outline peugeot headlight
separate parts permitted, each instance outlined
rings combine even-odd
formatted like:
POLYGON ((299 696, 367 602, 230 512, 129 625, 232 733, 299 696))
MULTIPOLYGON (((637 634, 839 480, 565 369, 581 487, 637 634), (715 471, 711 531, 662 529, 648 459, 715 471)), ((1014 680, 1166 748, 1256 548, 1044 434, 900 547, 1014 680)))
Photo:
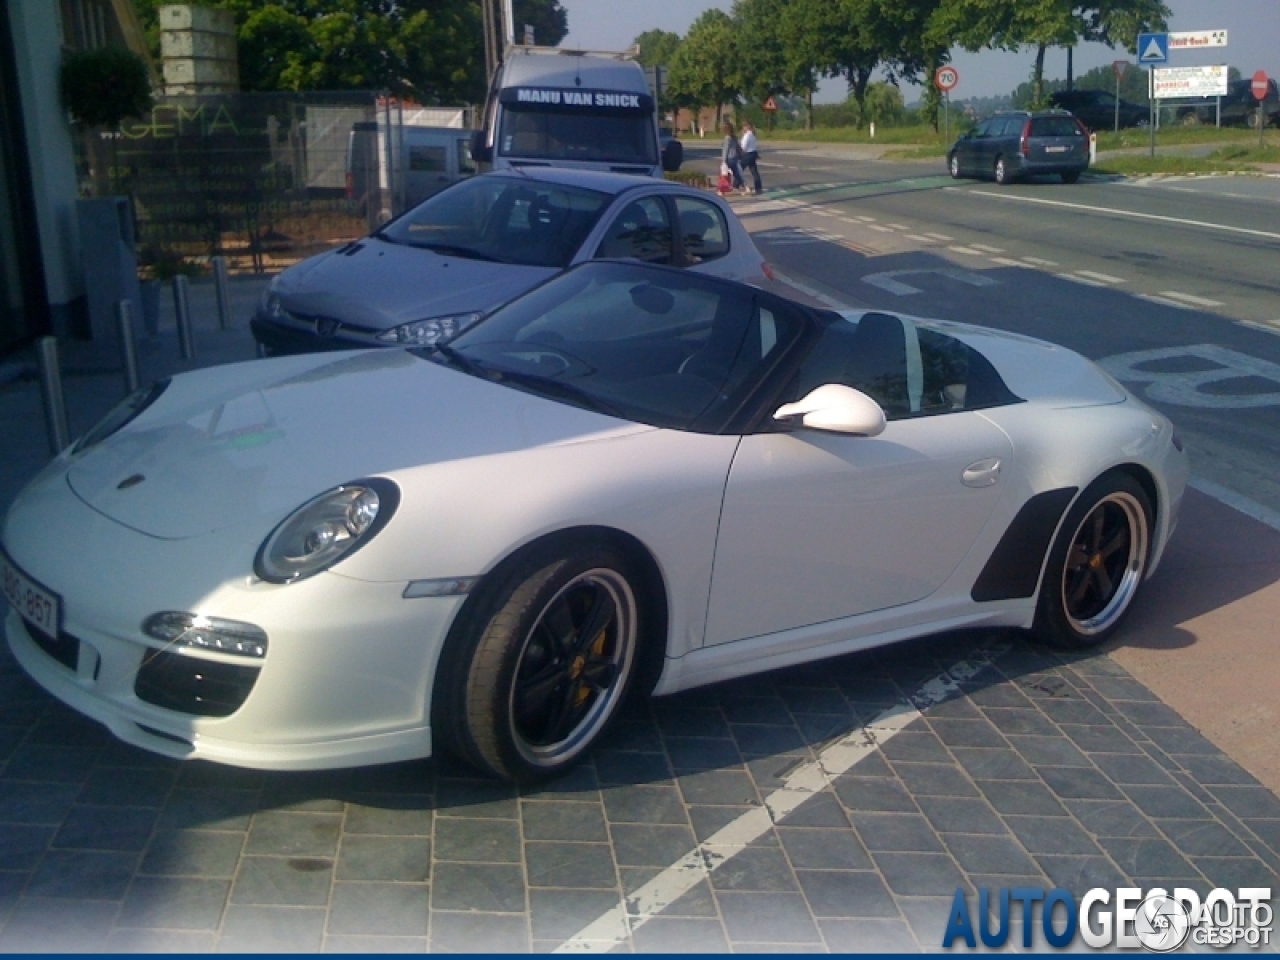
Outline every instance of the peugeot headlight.
POLYGON ((137 417, 157 400, 169 386, 170 380, 166 378, 138 390, 128 396, 115 407, 76 443, 72 452, 77 454, 101 442, 117 432, 137 417))
POLYGON ((259 304, 259 312, 265 318, 271 320, 280 320, 284 316, 285 312, 280 295, 269 287, 262 295, 259 304))
POLYGON ((430 346, 440 341, 447 340, 477 322, 483 315, 479 312, 468 313, 435 317, 407 323, 379 334, 378 339, 385 342, 408 346, 430 346))
POLYGON ((372 477, 335 488, 306 503, 287 518, 273 531, 259 549, 255 562, 255 571, 262 580, 274 583, 287 583, 306 578, 331 567, 366 543, 389 521, 399 501, 399 488, 389 480, 372 477))

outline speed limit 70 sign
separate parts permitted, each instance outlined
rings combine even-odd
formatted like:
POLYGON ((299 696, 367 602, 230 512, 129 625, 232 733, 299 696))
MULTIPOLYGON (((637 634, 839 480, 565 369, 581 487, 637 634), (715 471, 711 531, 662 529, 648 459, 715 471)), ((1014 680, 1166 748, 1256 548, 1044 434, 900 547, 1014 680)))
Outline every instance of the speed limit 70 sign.
POLYGON ((943 66, 936 71, 934 79, 935 84, 940 91, 949 91, 956 87, 959 81, 959 75, 957 70, 951 66, 943 66))

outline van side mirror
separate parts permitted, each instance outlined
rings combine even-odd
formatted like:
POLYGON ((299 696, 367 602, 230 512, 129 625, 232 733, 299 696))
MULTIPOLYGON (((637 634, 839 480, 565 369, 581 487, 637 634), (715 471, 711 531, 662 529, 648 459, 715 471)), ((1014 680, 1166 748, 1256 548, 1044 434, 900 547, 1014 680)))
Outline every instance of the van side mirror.
POLYGON ((663 145, 661 161, 662 169, 666 172, 674 172, 679 170, 682 164, 684 151, 683 143, 673 138, 669 140, 663 145))
POLYGON ((489 163, 492 159, 492 149, 486 142, 486 131, 481 129, 471 131, 470 152, 473 161, 477 163, 489 163))

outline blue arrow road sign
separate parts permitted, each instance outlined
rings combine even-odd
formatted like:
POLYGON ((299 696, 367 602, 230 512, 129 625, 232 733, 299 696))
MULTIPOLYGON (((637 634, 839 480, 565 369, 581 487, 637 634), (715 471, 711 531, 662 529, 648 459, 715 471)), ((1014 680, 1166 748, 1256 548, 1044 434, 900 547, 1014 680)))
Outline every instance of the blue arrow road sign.
POLYGON ((1168 62, 1168 33, 1140 33, 1137 40, 1138 60, 1139 64, 1156 64, 1168 62))

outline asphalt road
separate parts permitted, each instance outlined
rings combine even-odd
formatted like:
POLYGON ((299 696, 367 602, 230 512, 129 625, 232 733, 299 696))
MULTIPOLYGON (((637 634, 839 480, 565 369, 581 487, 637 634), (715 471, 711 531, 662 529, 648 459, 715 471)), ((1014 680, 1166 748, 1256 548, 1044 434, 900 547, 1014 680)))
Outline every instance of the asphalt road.
MULTIPOLYGON (((953 181, 942 172, 942 162, 865 160, 846 147, 766 149, 762 169, 768 191, 764 198, 734 198, 735 207, 765 254, 785 278, 830 302, 987 325, 1055 341, 1097 360, 1174 421, 1189 442, 1197 484, 1222 498, 1243 497, 1280 517, 1280 178, 1232 177, 1128 180, 1089 178, 1069 187, 1051 176, 1006 187, 974 180, 953 181)), ((694 166, 715 165, 701 157, 690 155, 694 166)))

